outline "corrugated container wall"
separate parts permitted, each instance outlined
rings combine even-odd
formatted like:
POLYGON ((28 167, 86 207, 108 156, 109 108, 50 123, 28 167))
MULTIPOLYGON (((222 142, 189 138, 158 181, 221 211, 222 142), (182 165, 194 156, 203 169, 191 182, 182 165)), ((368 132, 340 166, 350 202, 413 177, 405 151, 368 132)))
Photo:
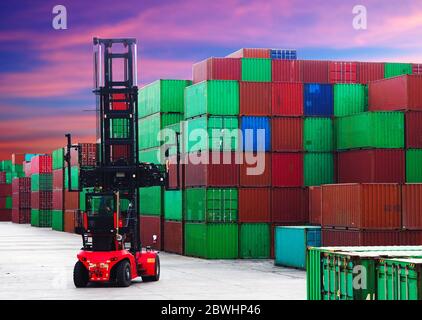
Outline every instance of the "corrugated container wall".
POLYGON ((207 80, 235 80, 239 81, 241 78, 241 60, 238 58, 214 58, 214 57, 202 61, 197 63, 193 65, 193 84, 198 83, 207 80))
POLYGON ((261 82, 239 82, 240 107, 239 112, 240 115, 258 116, 270 116, 272 111, 271 108, 272 93, 271 95, 272 88, 271 83, 261 82))
POLYGON ((306 60, 301 60, 302 66, 302 73, 303 71, 302 79, 304 83, 329 83, 329 61, 306 60))
POLYGON ((304 112, 305 116, 333 116, 333 106, 334 101, 333 98, 333 86, 330 84, 320 84, 315 83, 311 84, 304 84, 304 112))
POLYGON ((268 259, 270 256, 270 244, 271 238, 270 229, 270 225, 265 223, 244 223, 239 226, 239 258, 254 259, 268 259))
POLYGON ((322 188, 319 186, 310 186, 309 189, 309 220, 310 224, 321 225, 322 215, 322 188))
POLYGON ((366 111, 367 107, 367 88, 365 85, 355 84, 335 84, 334 87, 334 115, 337 117, 350 115, 360 113, 366 111))
POLYGON ((418 183, 422 182, 422 149, 409 149, 407 150, 406 151, 406 182, 409 183, 418 183))
POLYGON ((292 83, 282 82, 278 83, 274 82, 272 84, 272 116, 302 116, 304 112, 303 109, 303 83, 292 83))
POLYGON ((422 110, 422 75, 407 75, 398 77, 376 81, 369 84, 369 111, 377 111, 379 110, 384 111, 407 110, 422 110))
POLYGON ((164 244, 163 249, 167 252, 174 253, 182 255, 184 250, 184 238, 183 231, 184 225, 182 222, 174 221, 164 221, 164 244))
POLYGON ((385 63, 384 78, 389 78, 407 74, 412 74, 412 64, 408 63, 385 63))
POLYGON ((155 250, 162 250, 163 246, 163 221, 162 217, 150 216, 144 216, 139 216, 140 221, 139 223, 141 242, 142 246, 145 247, 149 246, 155 250))
POLYGON ((331 61, 329 64, 329 79, 330 83, 357 83, 357 62, 347 62, 331 61))
POLYGON ((241 118, 242 141, 243 145, 239 150, 258 152, 263 152, 271 150, 271 126, 269 117, 259 117, 245 116, 241 118))
POLYGON ((272 50, 265 48, 243 48, 226 56, 226 57, 235 58, 270 58, 270 51, 272 50))
POLYGON ((405 112, 405 117, 406 139, 406 148, 422 148, 422 112, 413 111, 405 112))
POLYGON ((339 183, 405 183, 405 151, 401 149, 379 149, 377 150, 352 150, 340 152, 337 155, 337 175, 339 183))
POLYGON ((293 117, 273 117, 271 120, 271 147, 272 151, 303 151, 303 132, 304 122, 303 118, 293 117))
POLYGON ((269 223, 271 220, 271 195, 270 188, 239 188, 239 223, 248 223, 265 222, 269 223))
POLYGON ((325 184, 334 183, 334 158, 332 153, 326 152, 308 152, 304 154, 304 162, 303 166, 304 170, 304 186, 311 186, 325 184))
POLYGON ((286 60, 272 59, 272 82, 302 82, 302 74, 303 76, 302 67, 302 62, 297 60, 286 60))
POLYGON ((288 153, 272 153, 272 186, 277 187, 299 187, 303 186, 304 180, 303 173, 303 153, 288 153))
POLYGON ((402 214, 403 228, 411 230, 422 230, 422 214, 421 216, 422 208, 422 184, 403 184, 402 187, 402 214))
POLYGON ((272 80, 271 71, 272 73, 271 59, 253 58, 242 58, 241 61, 242 65, 241 70, 242 68, 242 73, 241 80, 244 81, 267 82, 271 82, 272 80))
POLYGON ((330 229, 322 229, 322 245, 326 246, 395 246, 400 245, 400 236, 399 231, 395 230, 352 230, 330 229))
POLYGON ((266 187, 271 186, 271 154, 269 153, 260 152, 256 153, 252 152, 243 152, 243 160, 239 167, 240 167, 240 171, 239 178, 240 186, 247 187, 266 187))
POLYGON ((305 188, 273 188, 271 191, 271 199, 272 203, 271 208, 271 217, 272 223, 277 223, 288 224, 295 223, 300 224, 307 223, 309 218, 309 213, 308 190, 305 188))
POLYGON ((364 84, 368 84, 369 82, 379 80, 384 78, 384 63, 368 62, 358 62, 358 83, 364 84))
POLYGON ((331 118, 313 117, 309 117, 304 119, 304 150, 310 152, 330 152, 334 150, 334 141, 333 126, 333 122, 331 118))
POLYGON ((337 185, 322 185, 322 192, 323 206, 322 225, 325 227, 341 227, 361 229, 371 229, 388 230, 399 229, 401 226, 401 205, 400 186, 397 184, 339 184, 337 185))

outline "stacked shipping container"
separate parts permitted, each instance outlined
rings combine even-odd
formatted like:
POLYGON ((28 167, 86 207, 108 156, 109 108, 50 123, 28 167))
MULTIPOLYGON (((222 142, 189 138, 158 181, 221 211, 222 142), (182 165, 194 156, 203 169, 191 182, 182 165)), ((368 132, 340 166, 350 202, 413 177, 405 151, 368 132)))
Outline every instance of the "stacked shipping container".
POLYGON ((53 204, 52 209, 52 229, 58 231, 64 231, 64 203, 65 205, 64 192, 65 188, 64 187, 64 151, 63 147, 53 151, 52 154, 52 163, 53 189, 52 200, 53 204))
POLYGON ((12 160, 5 160, 0 162, 0 221, 11 221, 12 215, 12 180, 11 176, 12 172, 12 160))
POLYGON ((31 213, 31 178, 27 177, 13 179, 12 186, 12 222, 22 224, 26 224, 30 223, 31 213))

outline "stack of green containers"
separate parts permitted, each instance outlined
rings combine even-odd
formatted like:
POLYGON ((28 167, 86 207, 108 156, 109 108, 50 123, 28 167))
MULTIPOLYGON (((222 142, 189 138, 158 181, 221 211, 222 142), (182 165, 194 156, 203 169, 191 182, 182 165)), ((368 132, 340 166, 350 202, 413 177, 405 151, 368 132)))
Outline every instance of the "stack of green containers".
POLYGON ((0 186, 1 190, 0 199, 0 221, 10 221, 12 214, 12 190, 11 186, 12 180, 12 160, 5 160, 0 162, 0 170, 1 176, 0 186))
MULTIPOLYGON (((186 255, 210 259, 233 259, 238 257, 239 251, 238 202, 238 193, 237 186, 229 187, 223 187, 216 185, 196 185, 186 182, 186 188, 184 194, 185 201, 184 206, 185 232, 184 250, 186 255)), ((204 152, 237 151, 237 137, 225 137, 226 132, 239 128, 238 118, 239 110, 239 85, 237 81, 223 80, 209 80, 187 87, 185 91, 185 117, 186 121, 184 131, 184 152, 188 153, 200 151, 204 152), (210 138, 205 141, 190 142, 201 130, 208 133, 210 138), (215 129, 224 134, 214 137, 212 133, 215 129)), ((255 73, 251 72, 250 77, 255 73)))
MULTIPOLYGON (((184 105, 184 89, 191 84, 191 81, 185 80, 165 80, 161 79, 154 82, 140 89, 138 99, 138 138, 139 161, 152 163, 161 165, 165 165, 165 153, 162 147, 164 142, 169 143, 164 135, 163 129, 178 126, 183 119, 184 105)), ((162 221, 164 214, 164 187, 156 186, 156 187, 139 188, 139 208, 141 227, 141 239, 144 245, 150 245, 151 238, 145 238, 147 234, 163 235, 162 228, 162 221)), ((159 239, 159 245, 155 246, 158 249, 162 249, 163 239, 159 239)))
POLYGON ((52 229, 58 231, 64 231, 64 151, 63 147, 53 151, 52 154, 53 185, 53 199, 52 222, 52 229))
POLYGON ((385 78, 389 78, 407 74, 412 74, 412 64, 410 63, 385 63, 384 72, 384 76, 385 78))
MULTIPOLYGON (((52 199, 53 181, 53 177, 52 173, 45 173, 40 172, 31 174, 31 225, 38 227, 52 227, 52 199)), ((43 156, 47 159, 51 161, 51 156, 43 156)))
POLYGON ((333 126, 333 122, 332 118, 326 117, 305 117, 304 122, 304 174, 304 186, 310 186, 333 183, 334 183, 334 160, 333 153, 334 147, 333 126))

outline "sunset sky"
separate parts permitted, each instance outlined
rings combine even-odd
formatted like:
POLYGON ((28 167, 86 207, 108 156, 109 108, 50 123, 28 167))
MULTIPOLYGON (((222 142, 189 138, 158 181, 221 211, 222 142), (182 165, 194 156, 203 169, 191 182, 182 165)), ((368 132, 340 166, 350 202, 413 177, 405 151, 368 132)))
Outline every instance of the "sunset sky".
POLYGON ((0 8, 0 159, 9 159, 12 152, 48 152, 65 144, 64 133, 71 132, 81 141, 94 141, 94 111, 95 100, 92 91, 92 37, 136 37, 138 41, 138 76, 142 85, 160 78, 190 79, 192 63, 211 56, 222 56, 243 47, 297 48, 299 58, 312 59, 422 62, 422 4, 420 0, 403 0, 399 1, 381 0, 354 1, 342 0, 298 0, 294 1, 280 0, 149 0, 99 1, 65 0, 16 0, 12 1, 1 1, 0 8), (52 8, 58 4, 66 5, 68 16, 68 30, 54 30, 52 26, 52 8), (368 13, 368 29, 357 31, 352 26, 352 7, 358 4, 365 5, 368 13))

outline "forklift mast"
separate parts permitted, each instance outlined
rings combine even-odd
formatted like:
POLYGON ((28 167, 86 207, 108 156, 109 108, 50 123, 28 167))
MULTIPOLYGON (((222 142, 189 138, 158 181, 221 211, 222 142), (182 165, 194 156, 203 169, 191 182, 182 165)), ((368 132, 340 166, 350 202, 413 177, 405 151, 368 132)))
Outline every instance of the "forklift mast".
MULTIPOLYGON (((93 38, 94 50, 94 83, 93 92, 96 96, 96 107, 97 165, 93 167, 79 167, 79 190, 69 190, 79 192, 84 188, 94 188, 96 193, 117 193, 121 199, 125 199, 131 203, 131 210, 136 214, 134 228, 130 232, 134 237, 134 245, 137 251, 140 247, 137 188, 153 186, 167 186, 167 175, 162 166, 149 163, 139 163, 138 154, 138 136, 138 123, 137 119, 138 103, 137 70, 137 52, 136 39, 131 38, 117 39, 107 39, 93 38)), ((72 145, 71 135, 66 135, 68 141, 65 159, 69 172, 71 163, 71 148, 78 148, 78 145, 72 145)), ((71 175, 68 171, 69 186, 71 186, 71 175)))

